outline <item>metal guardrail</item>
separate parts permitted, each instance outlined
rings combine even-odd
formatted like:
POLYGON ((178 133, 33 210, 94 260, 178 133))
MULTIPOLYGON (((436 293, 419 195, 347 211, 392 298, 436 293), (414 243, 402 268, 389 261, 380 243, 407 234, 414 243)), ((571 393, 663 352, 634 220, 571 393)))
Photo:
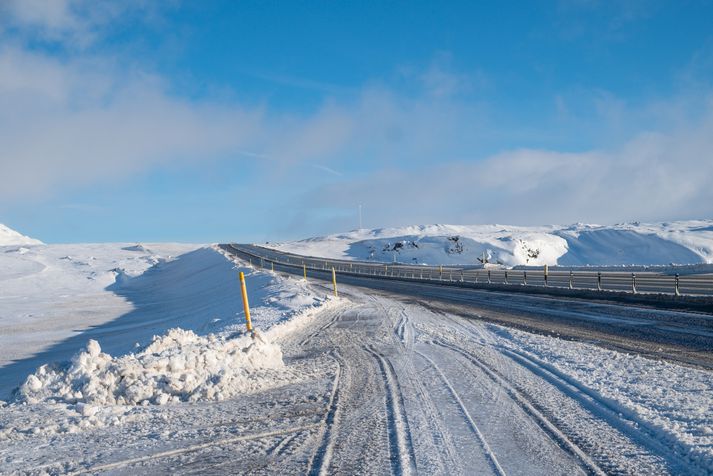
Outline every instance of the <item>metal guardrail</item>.
POLYGON ((311 271, 330 271, 333 267, 337 273, 359 276, 369 276, 419 282, 436 282, 444 284, 469 284, 487 287, 487 285, 510 286, 529 286, 547 288, 599 291, 615 291, 636 294, 655 294, 713 296, 713 275, 709 274, 678 276, 652 272, 592 271, 549 269, 489 269, 458 266, 438 266, 394 264, 319 258, 286 253, 254 245, 243 245, 231 244, 224 246, 242 254, 255 265, 270 267, 271 263, 311 271))

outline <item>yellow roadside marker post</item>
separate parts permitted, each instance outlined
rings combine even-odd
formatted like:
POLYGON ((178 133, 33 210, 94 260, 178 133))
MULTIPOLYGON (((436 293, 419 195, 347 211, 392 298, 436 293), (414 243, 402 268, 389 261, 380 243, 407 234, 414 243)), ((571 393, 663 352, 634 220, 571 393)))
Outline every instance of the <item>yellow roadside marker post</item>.
POLYGON ((303 262, 303 278, 306 282, 307 279, 306 266, 303 262))
POLYGON ((253 326, 252 328, 249 306, 248 298, 245 281, 244 273, 240 271, 239 276, 240 281, 242 297, 246 322, 247 331, 254 337, 253 326))
POLYGON ((336 280, 336 274, 335 269, 336 268, 332 267, 332 279, 334 292, 334 296, 337 297, 338 297, 337 285, 336 280))

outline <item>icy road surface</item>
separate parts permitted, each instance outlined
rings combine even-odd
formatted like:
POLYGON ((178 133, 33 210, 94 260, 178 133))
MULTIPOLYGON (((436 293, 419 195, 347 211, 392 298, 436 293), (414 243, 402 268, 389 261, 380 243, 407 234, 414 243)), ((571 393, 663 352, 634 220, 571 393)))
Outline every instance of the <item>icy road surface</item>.
MULTIPOLYGON (((35 434, 32 426, 0 443, 0 468, 19 472, 138 474, 413 474, 706 474, 713 470, 713 418, 711 414, 711 373, 519 331, 429 310, 417 304, 401 302, 345 286, 349 301, 328 308, 312 317, 310 323, 276 338, 294 378, 279 388, 221 401, 138 406, 119 415, 120 424, 61 434, 35 434)), ((38 406, 31 415, 21 407, 7 406, 0 413, 0 427, 36 421, 39 411, 47 422, 58 418, 59 408, 38 406)))

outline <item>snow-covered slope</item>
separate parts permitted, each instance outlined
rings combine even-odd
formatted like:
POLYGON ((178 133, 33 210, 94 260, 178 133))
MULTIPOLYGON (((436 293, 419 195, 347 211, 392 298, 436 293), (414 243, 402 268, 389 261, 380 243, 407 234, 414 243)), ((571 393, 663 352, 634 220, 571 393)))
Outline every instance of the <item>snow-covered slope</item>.
POLYGON ((584 224, 523 227, 499 225, 428 225, 361 230, 292 242, 266 245, 276 249, 305 255, 341 259, 373 260, 383 262, 397 261, 403 263, 436 264, 478 264, 485 257, 488 262, 514 266, 523 265, 540 266, 545 264, 572 266, 637 265, 656 265, 713 263, 713 220, 696 220, 646 224, 636 222, 605 226, 584 224))
MULTIPOLYGON (((211 247, 180 244, 114 244, 47 245, 39 247, 0 247, 0 400, 8 398, 11 391, 42 364, 69 360, 92 339, 98 341, 101 350, 115 357, 113 361, 103 353, 89 352, 92 370, 101 362, 106 371, 92 376, 100 380, 111 377, 113 369, 142 364, 152 360, 154 354, 121 360, 116 358, 150 344, 154 336, 164 336, 162 342, 174 343, 167 352, 171 353, 183 348, 196 348, 211 353, 230 350, 232 343, 226 345, 205 341, 206 334, 244 329, 236 264, 211 247), (165 335, 174 326, 195 334, 174 333, 173 337, 165 335)), ((254 324, 263 330, 324 300, 315 298, 304 283, 292 280, 288 283, 271 274, 243 268, 248 277, 254 324)), ((47 370, 37 381, 53 382, 54 388, 73 388, 63 380, 70 377, 47 370)), ((37 390, 32 398, 44 392, 37 390)), ((75 370, 84 369, 79 363, 75 370)), ((91 380, 86 374, 83 381, 91 380)))
POLYGON ((0 223, 0 246, 25 245, 39 245, 43 243, 38 240, 28 237, 0 223))

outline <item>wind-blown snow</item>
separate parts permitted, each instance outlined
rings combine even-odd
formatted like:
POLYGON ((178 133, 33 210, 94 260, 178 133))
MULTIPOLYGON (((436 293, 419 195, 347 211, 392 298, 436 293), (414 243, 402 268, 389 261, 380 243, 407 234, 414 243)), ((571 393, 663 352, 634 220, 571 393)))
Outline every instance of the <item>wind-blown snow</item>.
POLYGON ((0 223, 0 247, 4 246, 25 245, 39 245, 44 244, 38 240, 24 235, 0 223))
POLYGON ((490 263, 498 263, 508 266, 528 265, 532 266, 553 265, 580 266, 659 265, 713 263, 713 220, 698 220, 645 224, 636 222, 605 226, 582 224, 567 226, 536 226, 530 227, 495 225, 426 225, 354 231, 298 241, 264 245, 279 250, 304 255, 340 259, 373 260, 381 262, 392 262, 426 264, 481 264, 483 257, 490 263))

